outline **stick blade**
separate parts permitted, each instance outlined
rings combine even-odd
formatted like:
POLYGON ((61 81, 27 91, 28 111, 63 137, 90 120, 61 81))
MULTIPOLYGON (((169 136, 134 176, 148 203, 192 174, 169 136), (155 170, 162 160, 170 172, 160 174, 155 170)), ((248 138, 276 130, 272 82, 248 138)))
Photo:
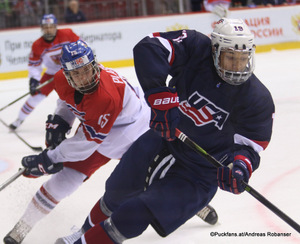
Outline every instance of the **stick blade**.
POLYGON ((43 150, 43 148, 41 147, 31 147, 31 149, 38 152, 42 152, 43 150))

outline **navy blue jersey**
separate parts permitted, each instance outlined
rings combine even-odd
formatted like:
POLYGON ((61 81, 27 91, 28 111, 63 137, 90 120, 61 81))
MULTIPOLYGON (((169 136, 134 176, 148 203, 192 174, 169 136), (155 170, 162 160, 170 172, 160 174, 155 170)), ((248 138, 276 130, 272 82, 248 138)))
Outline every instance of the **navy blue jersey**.
MULTIPOLYGON (((244 159, 251 162, 253 171, 258 168, 260 160, 259 153, 266 148, 271 138, 274 107, 272 98, 266 87, 253 75, 243 84, 236 86, 226 83, 218 76, 213 62, 210 38, 198 32, 190 30, 182 30, 165 33, 155 33, 141 40, 134 48, 134 60, 137 77, 144 91, 151 93, 152 89, 163 86, 167 86, 168 74, 172 77, 168 85, 176 88, 179 98, 180 121, 178 128, 217 159, 226 165, 237 159, 244 159)), ((150 223, 160 236, 165 236, 172 232, 184 223, 210 202, 217 190, 218 185, 216 168, 178 139, 170 142, 165 139, 151 129, 138 138, 124 155, 106 182, 106 189, 103 199, 108 209, 112 212, 111 219, 123 234, 127 237, 131 237, 140 232, 140 222, 136 221, 136 226, 125 224, 128 219, 132 220, 133 213, 143 218, 144 223, 150 223), (126 232, 128 225, 131 229, 126 232)))
MULTIPOLYGON (((240 155, 247 157, 252 163, 253 170, 258 168, 260 160, 259 153, 266 148, 271 138, 274 109, 274 104, 270 93, 254 74, 244 84, 236 86, 226 83, 218 76, 213 63, 210 38, 196 31, 190 30, 181 30, 164 33, 154 33, 141 40, 134 48, 134 58, 137 77, 144 91, 161 86, 165 86, 168 75, 172 77, 168 85, 176 88, 179 98, 180 122, 178 128, 207 151, 225 164, 232 162, 235 156, 240 155)), ((208 168, 212 166, 178 139, 168 144, 170 152, 177 158, 184 162, 189 167, 196 169, 200 165, 208 168)))

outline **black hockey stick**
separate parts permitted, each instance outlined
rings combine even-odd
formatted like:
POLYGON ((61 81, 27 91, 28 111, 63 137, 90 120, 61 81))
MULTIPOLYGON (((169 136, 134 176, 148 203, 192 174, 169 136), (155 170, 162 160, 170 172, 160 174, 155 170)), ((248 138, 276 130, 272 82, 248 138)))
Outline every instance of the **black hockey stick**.
MULTIPOLYGON (((43 148, 41 147, 36 147, 32 146, 27 142, 14 130, 9 130, 13 133, 24 143, 33 150, 36 151, 43 151, 43 148)), ((0 122, 9 129, 9 125, 7 125, 0 117, 0 122)))
MULTIPOLYGON (((242 181, 242 183, 246 191, 259 201, 268 208, 274 213, 288 224, 293 228, 299 233, 300 233, 300 226, 293 220, 274 205, 249 185, 246 182, 242 181)), ((224 167, 221 163, 212 156, 206 152, 206 151, 193 141, 186 135, 182 132, 180 130, 176 129, 176 137, 183 142, 192 149, 198 153, 205 158, 205 159, 216 167, 224 167)))
MULTIPOLYGON (((28 92, 26 93, 20 97, 11 102, 5 106, 1 108, 0 107, 0 111, 1 111, 15 103, 20 100, 26 96, 30 94, 30 92, 28 92)), ((38 90, 45 86, 53 81, 53 78, 52 78, 48 80, 36 87, 36 90, 38 90)))
POLYGON ((0 186, 0 191, 1 191, 14 181, 25 172, 26 169, 24 168, 20 168, 18 172, 16 173, 11 177, 3 183, 0 186))

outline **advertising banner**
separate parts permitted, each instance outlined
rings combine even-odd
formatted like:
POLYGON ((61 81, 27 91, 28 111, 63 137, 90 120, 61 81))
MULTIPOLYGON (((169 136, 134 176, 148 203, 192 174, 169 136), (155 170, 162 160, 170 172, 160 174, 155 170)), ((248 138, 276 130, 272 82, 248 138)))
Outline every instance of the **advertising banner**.
MULTIPOLYGON (((133 64, 132 57, 132 49, 137 42, 147 35, 153 32, 169 31, 188 28, 197 30, 209 36, 218 18, 215 14, 207 13, 190 13, 186 14, 157 17, 149 17, 97 22, 80 24, 64 25, 58 25, 58 28, 70 28, 84 40, 90 44, 96 55, 98 61, 110 67, 129 66, 133 64)), ((289 48, 300 47, 300 5, 266 8, 261 8, 238 10, 231 10, 228 18, 240 18, 244 20, 255 36, 255 42, 258 47, 256 51, 263 51, 262 47, 274 48, 279 47, 289 48)), ((27 63, 32 43, 41 36, 41 31, 39 27, 18 30, 0 31, 0 79, 14 78, 18 75, 27 76, 27 63)))

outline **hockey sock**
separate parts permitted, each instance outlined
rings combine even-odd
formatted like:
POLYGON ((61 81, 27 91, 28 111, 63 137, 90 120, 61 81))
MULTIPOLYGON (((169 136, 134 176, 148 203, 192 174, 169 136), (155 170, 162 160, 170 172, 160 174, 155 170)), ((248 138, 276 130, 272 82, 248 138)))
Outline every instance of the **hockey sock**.
POLYGON ((24 214, 21 218, 23 221, 32 227, 41 219, 47 215, 58 203, 44 188, 43 185, 36 193, 35 195, 27 207, 27 208, 24 214))
POLYGON ((55 174, 53 174, 49 180, 43 184, 45 189, 50 193, 52 197, 53 197, 58 201, 60 201, 74 192, 81 186, 86 178, 86 175, 74 169, 68 167, 64 167, 61 171, 55 174))
POLYGON ((83 182, 86 177, 85 175, 73 169, 65 167, 63 170, 53 175, 48 181, 44 183, 41 187, 36 193, 32 200, 29 204, 24 214, 21 219, 23 220, 31 226, 35 225, 38 221, 44 217, 54 209, 59 202, 67 196, 71 194, 78 189, 78 188, 83 182))
POLYGON ((86 233, 86 231, 87 231, 98 223, 100 223, 107 219, 110 216, 107 216, 107 214, 109 215, 111 214, 106 212, 106 215, 102 210, 101 203, 102 205, 104 204, 102 198, 94 205, 94 206, 90 212, 89 216, 86 218, 85 222, 82 227, 86 233))
POLYGON ((115 242, 111 239, 103 228, 104 222, 101 223, 96 225, 85 233, 80 239, 73 243, 76 244, 99 244, 97 243, 106 244, 115 244, 115 242))
POLYGON ((38 94, 34 96, 30 96, 23 105, 20 111, 19 112, 18 119, 22 121, 26 119, 26 117, 30 115, 30 114, 35 108, 46 96, 42 94, 38 94))
POLYGON ((80 244, 84 243, 89 244, 94 244, 98 243, 105 244, 121 243, 127 239, 135 237, 141 235, 151 222, 152 218, 152 214, 140 199, 136 198, 128 201, 122 205, 112 214, 111 218, 106 219, 105 221, 95 225, 87 231, 82 238, 73 244, 80 244))

